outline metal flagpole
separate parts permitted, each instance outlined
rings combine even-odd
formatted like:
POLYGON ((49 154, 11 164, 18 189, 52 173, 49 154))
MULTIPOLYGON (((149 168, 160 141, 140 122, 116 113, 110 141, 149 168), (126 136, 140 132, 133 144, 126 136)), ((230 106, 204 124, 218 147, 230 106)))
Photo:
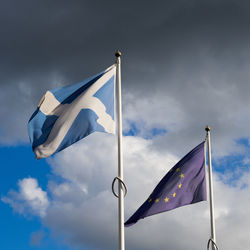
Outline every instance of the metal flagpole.
POLYGON ((212 245, 212 250, 218 250, 218 248, 216 244, 215 228, 214 211, 213 191, 213 184, 212 173, 211 154, 210 135, 210 127, 208 126, 207 125, 205 129, 207 133, 206 137, 207 141, 208 157, 208 164, 209 182, 209 190, 210 208, 210 212, 211 230, 211 237, 208 242, 207 249, 209 249, 210 242, 212 245))
POLYGON ((115 54, 116 58, 117 70, 116 78, 117 88, 116 92, 117 94, 117 99, 118 121, 118 179, 118 206, 119 234, 119 250, 124 250, 125 248, 124 231, 124 199, 123 184, 125 187, 125 185, 123 181, 123 165, 122 144, 122 110, 121 89, 121 70, 120 61, 121 53, 122 52, 118 51, 115 54))

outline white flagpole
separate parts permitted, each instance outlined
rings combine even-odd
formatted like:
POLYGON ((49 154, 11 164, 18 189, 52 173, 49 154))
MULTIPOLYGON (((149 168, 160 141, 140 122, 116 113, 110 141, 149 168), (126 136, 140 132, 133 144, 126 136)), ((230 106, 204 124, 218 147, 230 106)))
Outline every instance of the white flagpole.
POLYGON ((217 245, 216 244, 215 228, 214 209, 213 190, 213 184, 212 173, 211 154, 210 135, 210 127, 208 126, 207 125, 205 129, 207 133, 207 140, 208 158, 208 164, 209 182, 209 190, 210 208, 210 212, 211 230, 211 237, 208 243, 208 247, 209 249, 209 244, 211 240, 212 245, 212 249, 214 250, 218 249, 217 245))
POLYGON ((117 59, 116 62, 117 66, 116 81, 117 90, 116 91, 117 95, 117 99, 118 121, 118 181, 118 216, 119 224, 118 222, 119 230, 119 250, 124 250, 125 248, 124 231, 124 194, 122 185, 123 183, 123 170, 122 139, 122 110, 121 89, 121 69, 120 62, 121 52, 117 51, 115 55, 117 59))

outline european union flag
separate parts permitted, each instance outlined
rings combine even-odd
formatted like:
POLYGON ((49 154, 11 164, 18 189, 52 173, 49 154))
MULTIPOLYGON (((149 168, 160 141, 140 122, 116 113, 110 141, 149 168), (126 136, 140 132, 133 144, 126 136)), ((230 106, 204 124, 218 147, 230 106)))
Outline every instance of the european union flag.
POLYGON ((114 87, 116 68, 115 64, 104 71, 79 83, 72 85, 55 89, 47 92, 41 100, 37 109, 31 117, 28 124, 28 129, 30 140, 32 144, 32 148, 37 158, 44 158, 62 150, 90 134, 96 131, 111 133, 115 133, 114 110, 114 87))
POLYGON ((202 142, 177 163, 163 178, 146 201, 142 205, 125 223, 125 226, 130 226, 134 224, 139 220, 152 215, 174 209, 178 207, 199 202, 202 201, 207 200, 206 188, 205 165, 204 146, 205 142, 202 142))

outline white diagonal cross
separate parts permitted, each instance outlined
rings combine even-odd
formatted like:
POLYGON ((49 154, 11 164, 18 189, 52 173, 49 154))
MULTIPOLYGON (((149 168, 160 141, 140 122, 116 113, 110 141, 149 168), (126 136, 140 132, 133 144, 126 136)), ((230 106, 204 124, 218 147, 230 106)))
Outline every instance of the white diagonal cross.
POLYGON ((41 158, 47 157, 54 153, 58 148, 67 133, 81 110, 84 109, 90 109, 94 111, 98 117, 97 122, 103 127, 106 132, 111 133, 115 133, 115 123, 111 116, 106 112, 106 107, 98 98, 94 97, 95 93, 109 80, 115 75, 115 66, 111 66, 107 70, 102 77, 101 77, 92 85, 84 92, 75 99, 72 103, 68 104, 61 104, 49 90, 41 100, 39 109, 46 115, 54 115, 59 116, 55 123, 46 141, 42 144, 35 148, 34 151, 38 159, 41 158))

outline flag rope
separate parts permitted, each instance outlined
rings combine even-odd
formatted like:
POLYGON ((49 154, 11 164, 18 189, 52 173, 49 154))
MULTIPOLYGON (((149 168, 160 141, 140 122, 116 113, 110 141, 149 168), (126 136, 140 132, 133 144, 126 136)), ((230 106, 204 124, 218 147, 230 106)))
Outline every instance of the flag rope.
POLYGON ((112 191, 115 197, 116 196, 118 199, 119 197, 118 193, 117 195, 114 189, 114 185, 116 180, 119 181, 120 185, 121 184, 123 190, 124 188, 124 198, 127 194, 127 187, 123 180, 121 178, 117 177, 115 177, 112 183, 112 191))
POLYGON ((217 248, 216 249, 216 250, 220 250, 219 249, 215 242, 211 237, 208 241, 207 248, 207 250, 209 250, 210 244, 211 243, 213 247, 217 248))

